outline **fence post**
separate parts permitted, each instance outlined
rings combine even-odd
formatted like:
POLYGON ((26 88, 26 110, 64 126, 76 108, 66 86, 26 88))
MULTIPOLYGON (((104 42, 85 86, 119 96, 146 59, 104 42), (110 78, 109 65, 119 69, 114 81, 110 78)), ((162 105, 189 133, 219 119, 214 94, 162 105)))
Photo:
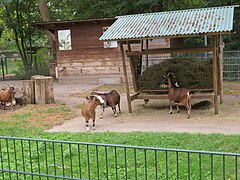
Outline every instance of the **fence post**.
POLYGON ((4 67, 3 57, 1 57, 1 62, 2 72, 2 76, 4 82, 5 80, 4 67))
POLYGON ((6 71, 6 74, 8 74, 8 68, 7 61, 7 57, 5 56, 4 58, 6 71))
POLYGON ((36 66, 38 66, 37 62, 36 53, 34 56, 34 60, 36 72, 38 75, 38 67, 36 66))

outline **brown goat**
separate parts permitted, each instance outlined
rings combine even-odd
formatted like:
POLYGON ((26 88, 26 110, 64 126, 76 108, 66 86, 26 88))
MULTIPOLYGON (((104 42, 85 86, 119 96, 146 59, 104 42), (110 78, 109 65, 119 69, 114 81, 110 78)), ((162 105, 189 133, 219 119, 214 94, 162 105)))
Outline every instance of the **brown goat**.
POLYGON ((6 88, 0 89, 0 99, 1 107, 4 111, 6 107, 6 103, 9 103, 12 109, 13 104, 15 89, 13 86, 7 86, 6 88))
POLYGON ((92 95, 88 97, 87 96, 83 104, 82 112, 81 112, 83 116, 85 119, 85 125, 87 129, 88 132, 89 130, 89 120, 92 119, 93 123, 92 127, 93 131, 95 128, 95 124, 96 112, 95 110, 97 106, 103 104, 104 102, 104 101, 101 97, 101 96, 96 95, 92 95))
POLYGON ((103 117, 104 109, 107 107, 111 107, 113 111, 115 117, 117 117, 117 114, 116 105, 118 105, 119 112, 121 113, 120 104, 120 97, 119 93, 115 90, 111 90, 110 92, 106 93, 101 93, 97 91, 99 90, 94 90, 90 93, 93 95, 100 95, 103 99, 105 102, 102 106, 102 112, 100 116, 101 119, 103 117))
POLYGON ((168 76, 164 76, 166 79, 168 83, 169 93, 168 95, 170 104, 170 109, 169 114, 172 114, 172 101, 176 103, 177 109, 178 114, 179 112, 179 105, 177 104, 181 103, 186 107, 187 111, 187 118, 190 118, 191 112, 191 95, 189 90, 185 88, 182 88, 177 85, 172 85, 172 78, 175 78, 175 75, 172 73, 170 72, 166 75, 168 76))

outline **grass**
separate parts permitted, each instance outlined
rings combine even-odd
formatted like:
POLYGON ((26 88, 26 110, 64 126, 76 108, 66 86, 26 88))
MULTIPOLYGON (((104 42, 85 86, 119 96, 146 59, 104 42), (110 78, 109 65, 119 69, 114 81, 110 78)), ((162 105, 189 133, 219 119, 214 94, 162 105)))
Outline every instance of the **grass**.
POLYGON ((16 129, 16 131, 20 130, 22 133, 21 129, 29 129, 27 128, 37 129, 37 131, 48 129, 55 125, 58 125, 69 119, 72 119, 75 115, 75 113, 65 106, 61 105, 51 104, 53 105, 28 105, 26 106, 13 111, 8 111, 7 113, 1 114, 0 119, 0 123, 1 129, 3 129, 6 133, 6 129, 16 129))
MULTIPOLYGON (((18 68, 18 66, 21 62, 21 59, 7 59, 7 66, 8 74, 14 73, 18 68)), ((6 65, 4 60, 4 72, 6 75, 6 65)), ((0 66, 0 73, 2 76, 2 66, 0 66)))
POLYGON ((240 82, 232 81, 234 82, 228 81, 224 81, 223 86, 223 90, 225 95, 240 95, 240 82))

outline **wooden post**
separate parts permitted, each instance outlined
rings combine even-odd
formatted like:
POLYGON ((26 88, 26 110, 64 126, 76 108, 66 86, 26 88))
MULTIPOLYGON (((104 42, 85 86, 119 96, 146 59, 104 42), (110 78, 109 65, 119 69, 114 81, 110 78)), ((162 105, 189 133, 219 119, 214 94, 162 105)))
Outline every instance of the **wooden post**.
POLYGON ((224 46, 223 41, 223 37, 220 33, 219 38, 219 81, 220 97, 220 102, 222 105, 223 101, 223 50, 224 46))
POLYGON ((213 79, 214 95, 214 110, 215 114, 218 114, 218 88, 217 90, 218 86, 218 72, 217 68, 218 70, 217 61, 217 37, 215 34, 213 37, 212 35, 213 43, 213 79))
POLYGON ((29 98, 29 102, 25 102, 28 103, 35 104, 35 92, 34 81, 30 80, 23 80, 22 83, 22 90, 23 94, 29 98))
POLYGON ((129 87, 127 74, 126 67, 125 58, 123 46, 122 42, 119 42, 121 54, 122 59, 123 71, 125 79, 125 84, 127 99, 128 103, 128 107, 129 113, 132 113, 132 109, 130 96, 130 92, 129 87))
MULTIPOLYGON (((148 53, 146 56, 146 69, 148 69, 149 64, 148 53)), ((146 49, 149 49, 149 42, 147 38, 146 41, 146 49)))
POLYGON ((45 104, 46 102, 46 97, 45 95, 46 91, 46 87, 45 78, 43 77, 44 78, 40 77, 35 77, 34 84, 35 82, 35 103, 38 104, 45 104))
MULTIPOLYGON (((136 68, 135 70, 136 66, 133 65, 138 62, 132 62, 136 59, 132 57, 134 56, 129 56, 129 60, 131 71, 133 83, 135 93, 136 92, 138 91, 137 79, 136 75, 137 77, 136 68)), ((127 40, 128 52, 131 52, 131 47, 129 42, 127 40)))
POLYGON ((54 103, 54 99, 53 86, 53 78, 51 77, 45 77, 45 86, 46 88, 45 92, 46 104, 50 104, 54 103))

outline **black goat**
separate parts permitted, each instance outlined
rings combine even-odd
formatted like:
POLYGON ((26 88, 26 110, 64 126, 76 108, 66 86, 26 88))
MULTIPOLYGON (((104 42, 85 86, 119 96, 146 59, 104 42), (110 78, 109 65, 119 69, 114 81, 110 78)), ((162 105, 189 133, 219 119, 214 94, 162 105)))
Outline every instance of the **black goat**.
POLYGON ((100 95, 102 97, 105 102, 102 106, 102 112, 100 116, 101 119, 103 117, 104 109, 107 107, 111 107, 113 111, 115 117, 117 117, 117 112, 116 107, 118 104, 119 112, 120 113, 121 113, 120 104, 120 97, 119 93, 115 90, 111 90, 110 92, 106 93, 101 93, 97 91, 99 90, 94 90, 90 93, 93 95, 100 95))

